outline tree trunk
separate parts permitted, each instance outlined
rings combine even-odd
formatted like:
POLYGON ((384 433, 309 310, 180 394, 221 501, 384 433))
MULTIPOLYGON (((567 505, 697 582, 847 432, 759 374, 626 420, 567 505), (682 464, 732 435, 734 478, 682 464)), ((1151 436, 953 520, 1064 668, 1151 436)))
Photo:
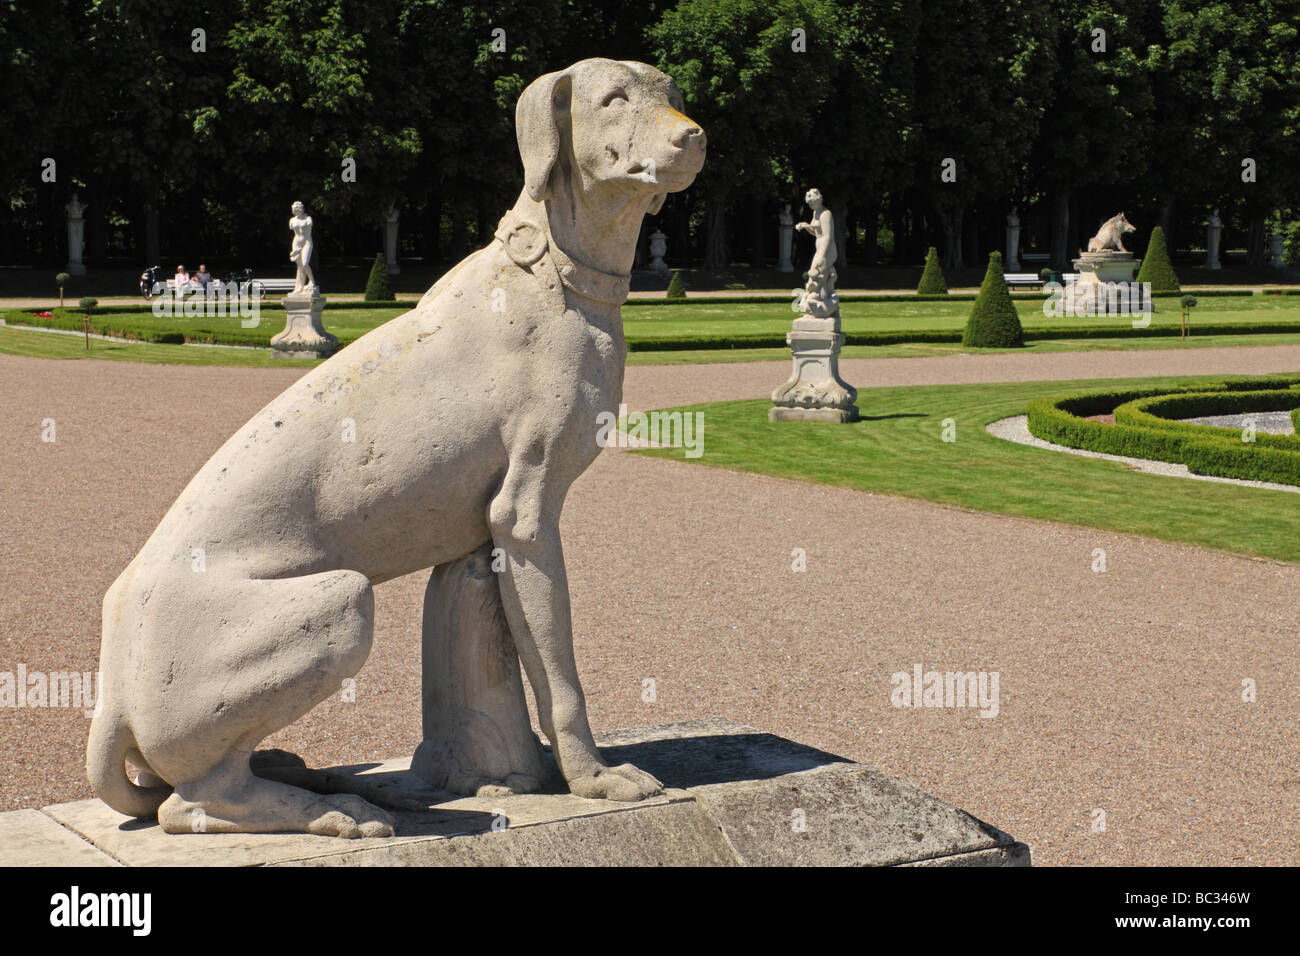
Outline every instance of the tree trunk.
POLYGON ((96 262, 102 269, 106 256, 106 224, 107 220, 104 209, 104 201, 102 196, 98 197, 92 192, 92 198, 100 198, 98 202, 92 201, 89 205, 86 233, 86 257, 89 262, 96 262))
POLYGON ((978 214, 973 210, 966 217, 965 237, 962 252, 964 261, 978 265, 981 260, 979 238, 979 221, 978 214))
POLYGON ((1167 246, 1172 253, 1174 247, 1171 238, 1174 223, 1175 199, 1169 196, 1162 205, 1156 223, 1163 229, 1166 239, 1167 246))
POLYGON ((710 203, 706 217, 706 235, 705 239, 704 268, 715 271, 725 269, 727 262, 726 235, 726 204, 724 199, 715 199, 710 203))
POLYGON ((831 206, 835 234, 834 239, 836 244, 837 256, 837 266, 842 268, 848 265, 847 233, 846 229, 847 221, 847 201, 839 200, 831 206))
POLYGON ((946 271, 964 268, 962 255, 963 205, 955 201, 945 201, 941 204, 937 202, 935 210, 940 226, 942 246, 940 253, 942 264, 946 271))
POLYGON ((764 269, 767 265, 767 260, 765 252, 767 232, 768 232, 763 200, 755 198, 749 202, 749 222, 751 245, 751 267, 755 269, 764 269))
POLYGON ((456 262, 465 257, 468 250, 468 226, 463 213, 453 213, 451 239, 451 259, 456 262))
POLYGON ((161 264, 161 254, 160 219, 158 206, 156 201, 146 201, 144 205, 144 234, 145 258, 149 265, 161 264))
POLYGON ((441 249, 441 231, 442 203, 440 194, 430 195, 425 208, 424 221, 424 234, 421 245, 421 254, 427 262, 434 263, 440 262, 441 249))
POLYGON ((877 242, 878 232, 879 204, 874 202, 868 206, 862 223, 864 227, 864 238, 860 254, 863 265, 869 268, 876 267, 879 252, 877 242))
POLYGON ((900 202, 896 202, 893 210, 892 225, 894 236, 894 246, 891 263, 895 266, 906 266, 913 263, 908 257, 907 228, 907 210, 904 204, 900 202))
POLYGON ((1061 187, 1052 195, 1051 242, 1051 263, 1059 269, 1064 269, 1069 257, 1069 250, 1071 189, 1061 187))
POLYGON ((1247 238, 1247 261, 1250 266, 1263 268, 1267 261, 1265 217, 1262 213, 1253 212, 1249 214, 1247 238))

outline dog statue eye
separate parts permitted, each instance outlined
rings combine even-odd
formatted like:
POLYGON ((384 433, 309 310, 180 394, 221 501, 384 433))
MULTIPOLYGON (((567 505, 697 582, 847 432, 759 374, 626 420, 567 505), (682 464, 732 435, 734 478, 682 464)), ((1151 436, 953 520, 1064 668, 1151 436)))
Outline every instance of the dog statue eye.
POLYGON ((609 106, 616 101, 620 100, 627 103, 627 96, 624 90, 620 89, 612 92, 607 95, 601 105, 604 107, 609 106))

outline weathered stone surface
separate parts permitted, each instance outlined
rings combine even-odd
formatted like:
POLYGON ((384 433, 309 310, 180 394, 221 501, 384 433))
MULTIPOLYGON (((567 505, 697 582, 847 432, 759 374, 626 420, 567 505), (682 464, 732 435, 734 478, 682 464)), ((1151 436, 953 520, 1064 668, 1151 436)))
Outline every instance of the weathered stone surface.
POLYGON ((0 813, 0 867, 84 866, 89 867, 118 866, 117 862, 74 833, 39 811, 30 808, 0 813))
POLYGON ((357 866, 387 865, 453 866, 735 866, 739 864, 716 825, 693 800, 671 804, 622 808, 590 817, 563 819, 549 824, 516 827, 474 836, 404 842, 391 847, 344 847, 343 851, 277 865, 357 866))
POLYGON ((1031 854, 1028 845, 1018 842, 1008 844, 988 849, 899 864, 908 867, 969 867, 973 868, 990 867, 1027 867, 1031 865, 1031 854))
POLYGON ((1013 842, 1008 835, 901 782, 851 763, 764 781, 745 781, 694 788, 693 793, 720 826, 742 861, 749 865, 860 865, 887 866, 985 849, 1013 842))
POLYGON ((1029 849, 1003 832, 908 785, 828 753, 735 723, 716 719, 605 733, 597 737, 607 761, 634 762, 666 783, 664 793, 635 804, 582 798, 567 792, 557 774, 548 778, 547 792, 459 798, 437 790, 409 770, 407 759, 310 772, 333 793, 355 794, 391 812, 398 836, 347 840, 304 834, 166 833, 154 822, 127 818, 94 799, 55 806, 15 821, 62 823, 69 847, 96 847, 127 865, 701 865, 881 865, 1028 866, 1029 849))

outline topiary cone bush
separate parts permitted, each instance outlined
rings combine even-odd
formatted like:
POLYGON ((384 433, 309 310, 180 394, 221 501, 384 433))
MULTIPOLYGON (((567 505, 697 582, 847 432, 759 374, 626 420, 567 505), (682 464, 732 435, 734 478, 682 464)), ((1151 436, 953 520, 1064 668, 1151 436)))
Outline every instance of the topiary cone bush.
POLYGON ((391 301, 396 298, 391 288, 385 262, 382 253, 377 253, 367 282, 364 297, 364 301, 391 301))
POLYGON ((949 290, 939 260, 937 249, 931 245, 928 250, 926 257, 923 274, 917 289, 917 295, 947 295, 949 290))
POLYGON ((1180 285, 1169 256, 1162 227, 1157 226, 1152 231, 1146 252, 1137 277, 1137 282, 1150 283, 1151 292, 1181 292, 1180 285))
POLYGON ((668 286, 666 293, 666 298, 673 299, 685 299, 687 296, 681 276, 681 270, 675 270, 668 286))
POLYGON ((987 270, 963 333, 962 346, 981 348, 1005 348, 1020 347, 1024 345, 1023 330, 1016 310, 1003 276, 1001 252, 993 252, 990 256, 987 270))

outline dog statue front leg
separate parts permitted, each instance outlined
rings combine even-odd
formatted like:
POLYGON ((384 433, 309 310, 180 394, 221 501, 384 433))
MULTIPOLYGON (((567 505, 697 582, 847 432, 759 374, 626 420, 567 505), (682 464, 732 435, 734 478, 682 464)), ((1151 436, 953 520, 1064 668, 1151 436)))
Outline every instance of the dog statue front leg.
POLYGON ((500 580, 502 602, 514 641, 538 704, 540 722, 571 792, 580 797, 626 801, 640 800, 663 791, 663 785, 651 775, 629 764, 610 767, 601 757, 591 732, 573 651, 569 596, 558 524, 560 503, 545 502, 540 494, 521 494, 510 478, 488 510, 494 545, 502 550, 506 559, 500 580))

